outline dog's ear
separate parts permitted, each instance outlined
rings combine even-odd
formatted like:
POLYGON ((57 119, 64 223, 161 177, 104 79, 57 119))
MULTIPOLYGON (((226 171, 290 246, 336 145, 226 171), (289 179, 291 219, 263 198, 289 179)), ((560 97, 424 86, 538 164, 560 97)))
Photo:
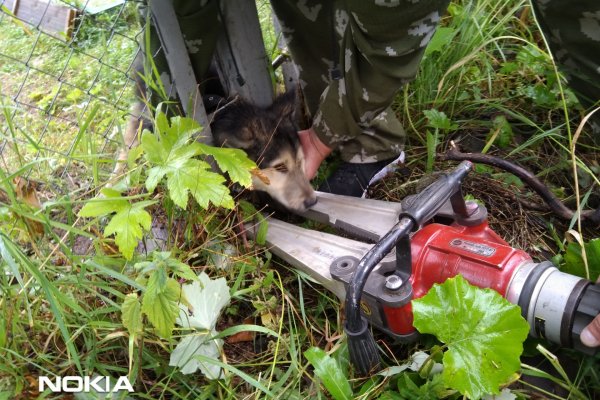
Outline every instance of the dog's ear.
POLYGON ((297 95, 296 90, 292 89, 281 95, 276 98, 273 103, 269 108, 270 113, 275 116, 284 117, 289 117, 293 118, 296 108, 297 99, 297 95))

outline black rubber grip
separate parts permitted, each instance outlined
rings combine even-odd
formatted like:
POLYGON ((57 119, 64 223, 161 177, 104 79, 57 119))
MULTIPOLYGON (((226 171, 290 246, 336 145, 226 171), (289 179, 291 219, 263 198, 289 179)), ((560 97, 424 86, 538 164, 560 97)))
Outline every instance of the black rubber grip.
POLYGON ((381 369, 381 359, 378 352, 377 346, 371 333, 369 330, 369 325, 363 318, 361 327, 358 332, 350 331, 346 325, 344 329, 348 339, 348 346, 351 364, 356 368, 358 374, 362 376, 367 376, 381 369))
POLYGON ((443 175, 416 195, 412 196, 402 203, 403 209, 399 216, 401 218, 405 217, 413 220, 414 224, 413 229, 419 229, 420 225, 434 217, 437 213, 453 194, 460 190, 461 184, 464 177, 472 170, 472 163, 468 161, 463 161, 460 165, 451 172, 443 175))

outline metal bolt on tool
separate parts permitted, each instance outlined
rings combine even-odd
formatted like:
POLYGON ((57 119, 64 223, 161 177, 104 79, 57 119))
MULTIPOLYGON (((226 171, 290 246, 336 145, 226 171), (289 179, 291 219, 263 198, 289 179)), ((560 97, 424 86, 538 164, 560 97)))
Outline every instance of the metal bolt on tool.
POLYGON ((386 289, 394 291, 399 290, 401 287, 403 282, 401 278, 399 276, 395 275, 391 275, 387 277, 385 281, 385 285, 386 289))
POLYGON ((467 202, 466 200, 466 205, 467 211, 469 215, 472 215, 478 210, 479 206, 475 201, 468 200, 467 202))

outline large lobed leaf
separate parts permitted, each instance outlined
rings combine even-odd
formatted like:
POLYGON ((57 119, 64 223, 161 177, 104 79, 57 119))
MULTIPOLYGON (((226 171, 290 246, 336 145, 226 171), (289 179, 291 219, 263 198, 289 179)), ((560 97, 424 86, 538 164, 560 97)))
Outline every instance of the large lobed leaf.
POLYGON ((214 329, 218 318, 223 307, 229 303, 231 297, 229 291, 225 278, 220 278, 212 281, 204 272, 199 275, 197 280, 190 284, 183 285, 183 292, 191 309, 180 303, 180 311, 177 319, 177 323, 184 327, 210 331, 214 329))
MULTIPOLYGON (((209 147, 195 142, 189 143, 192 134, 200 129, 199 125, 194 121, 187 118, 176 117, 171 119, 170 126, 163 113, 158 113, 156 119, 157 134, 146 131, 142 134, 141 144, 145 157, 152 165, 147 174, 146 187, 148 191, 153 191, 160 182, 166 177, 170 197, 176 205, 184 209, 187 207, 188 195, 191 194, 201 207, 206 208, 211 204, 227 208, 233 208, 234 202, 227 187, 224 185, 225 179, 220 175, 211 171, 209 164, 194 157, 201 153, 208 154, 209 147)), ((232 175, 245 182, 246 178, 243 174, 244 164, 238 153, 232 153, 229 158, 223 153, 218 153, 216 159, 225 166, 224 170, 228 171, 232 175)))
POLYGON ((181 168, 170 171, 167 175, 167 185, 171 199, 180 207, 185 209, 187 205, 188 193, 190 193, 201 207, 206 208, 212 203, 217 206, 225 207, 231 209, 235 205, 227 187, 222 184, 226 180, 220 175, 202 168, 202 164, 206 164, 201 161, 193 159, 189 159, 181 168))
POLYGON ((177 366, 183 374, 190 374, 195 372, 199 369, 208 379, 219 379, 222 374, 222 370, 220 366, 199 360, 198 355, 219 361, 223 341, 211 339, 217 334, 214 330, 212 333, 194 333, 187 336, 182 339, 171 354, 169 364, 171 366, 177 366))
POLYGON ((252 183, 252 176, 250 171, 257 168, 256 164, 251 160, 247 156, 243 150, 230 148, 221 148, 200 144, 200 148, 203 153, 213 156, 219 167, 222 171, 228 173, 231 181, 238 183, 245 187, 250 187, 252 183))
POLYGON ((520 309, 490 289, 481 289, 471 285, 461 275, 449 279, 443 284, 435 284, 426 296, 412 302, 414 317, 414 325, 420 332, 433 334, 448 347, 443 358, 444 369, 443 378, 446 385, 459 391, 470 398, 477 399, 486 394, 499 394, 501 384, 506 384, 520 366, 520 358, 523 348, 522 344, 527 336, 529 329, 527 322, 521 317, 520 309))
POLYGON ((428 126, 438 129, 443 130, 453 130, 457 128, 457 124, 452 122, 443 111, 439 111, 436 109, 427 110, 423 111, 428 120, 428 126))
POLYGON ((203 359, 210 359, 219 360, 222 346, 222 340, 212 338, 217 334, 215 327, 222 310, 230 301, 229 289, 224 278, 212 280, 203 271, 192 284, 183 285, 183 292, 189 308, 183 304, 179 303, 179 316, 176 321, 183 327, 195 329, 195 331, 182 339, 171 354, 169 365, 179 367, 182 373, 187 374, 194 373, 199 369, 208 379, 219 379, 222 373, 221 367, 215 364, 200 360, 198 356, 204 356, 203 359))
POLYGON ((104 233, 108 235, 114 234, 116 243, 124 257, 129 260, 133 257, 133 253, 139 241, 143 236, 143 231, 149 231, 151 227, 152 221, 151 215, 143 208, 147 205, 140 203, 128 204, 128 206, 118 211, 113 217, 109 223, 105 228, 104 233))
POLYGON ((178 303, 181 298, 181 289, 179 283, 172 278, 168 277, 163 269, 156 269, 151 274, 143 297, 142 306, 142 311, 147 315, 149 320, 156 329, 158 334, 162 337, 167 338, 171 336, 179 310, 178 303))
POLYGON ((103 189, 101 193, 105 197, 98 199, 94 199, 87 202, 78 214, 81 217, 96 217, 114 214, 104 230, 105 235, 115 235, 115 242, 119 248, 124 257, 129 260, 133 257, 133 253, 140 239, 142 239, 144 231, 149 231, 151 227, 152 218, 145 208, 154 203, 153 201, 144 201, 133 203, 126 199, 121 197, 120 193, 112 189, 103 189))

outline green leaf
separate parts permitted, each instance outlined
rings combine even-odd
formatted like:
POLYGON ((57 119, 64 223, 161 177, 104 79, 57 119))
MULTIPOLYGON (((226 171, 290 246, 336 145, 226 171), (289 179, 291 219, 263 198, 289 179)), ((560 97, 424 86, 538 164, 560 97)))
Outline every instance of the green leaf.
POLYGON ((490 289, 480 289, 469 284, 461 275, 449 279, 443 284, 435 284, 426 296, 412 302, 414 317, 414 326, 422 333, 432 333, 449 348, 443 355, 443 378, 446 385, 459 391, 470 398, 477 399, 486 394, 498 394, 501 385, 505 384, 520 367, 520 356, 523 350, 523 342, 527 336, 529 329, 527 322, 522 318, 518 307, 512 304, 490 289))
POLYGON ((244 151, 240 149, 214 147, 203 144, 199 144, 201 151, 205 154, 213 156, 219 167, 223 172, 227 172, 230 178, 233 182, 238 183, 245 187, 249 187, 252 183, 252 177, 250 171, 257 168, 256 164, 251 160, 249 159, 244 151))
POLYGON ((454 130, 459 126, 451 121, 444 112, 439 111, 435 109, 430 109, 432 110, 427 110, 423 111, 428 120, 428 126, 438 129, 443 130, 454 130))
POLYGON ((234 202, 229 192, 228 188, 223 185, 225 179, 220 175, 206 169, 207 164, 199 160, 189 158, 181 168, 172 171, 168 173, 167 187, 171 198, 175 204, 184 209, 186 208, 189 192, 202 208, 208 208, 209 203, 230 209, 234 207, 234 202))
POLYGON ((426 48, 425 53, 426 56, 433 53, 438 52, 442 52, 450 44, 456 33, 456 29, 451 27, 438 27, 435 33, 426 48))
POLYGON ((510 75, 518 71, 520 68, 519 64, 515 62, 506 62, 502 64, 502 68, 498 72, 502 74, 510 75))
POLYGON ((493 167, 483 164, 475 164, 475 171, 478 173, 482 174, 486 174, 490 175, 494 173, 495 171, 493 167))
POLYGON ((487 135, 486 141, 489 141, 493 135, 497 135, 496 136, 492 144, 494 144, 500 148, 504 149, 511 145, 513 140, 514 134, 511 126, 506 117, 502 115, 499 115, 494 118, 492 131, 487 135))
POLYGON ((304 355, 313 367, 314 371, 330 394, 335 400, 348 399, 353 399, 353 392, 347 377, 343 373, 338 363, 320 348, 313 347, 304 352, 304 355))
POLYGON ((171 252, 165 251, 166 252, 154 251, 152 254, 152 261, 144 261, 136 263, 133 267, 141 274, 147 274, 156 270, 161 270, 163 275, 161 277, 166 278, 167 274, 171 273, 183 279, 190 280, 196 280, 199 278, 188 265, 172 257, 171 256, 171 252))
POLYGON ((198 277, 190 267, 186 264, 175 259, 171 258, 167 262, 167 264, 170 268, 174 275, 175 275, 182 279, 189 280, 193 281, 198 279, 198 277))
POLYGON ((143 149, 139 146, 137 146, 130 149, 127 158, 127 165, 129 169, 133 169, 137 166, 137 162, 138 158, 142 155, 143 151, 143 149))
POLYGON ((502 182, 504 185, 509 186, 513 185, 519 188, 523 188, 524 184, 521 179, 511 173, 507 172, 500 172, 492 174, 492 177, 497 180, 502 182))
POLYGON ((144 209, 145 204, 138 203, 130 204, 127 201, 127 205, 116 213, 105 228, 104 233, 107 235, 115 234, 115 242, 124 257, 129 260, 133 257, 133 253, 139 241, 143 236, 143 231, 149 231, 151 227, 152 221, 151 215, 144 209))
POLYGON ((190 118, 180 117, 179 116, 171 118, 169 125, 165 114, 159 111, 155 116, 156 132, 152 133, 148 131, 143 131, 141 143, 144 150, 145 156, 151 163, 165 166, 172 157, 176 158, 177 156, 173 156, 172 152, 183 147, 187 147, 192 135, 201 130, 200 125, 194 120, 190 118))
POLYGON ((423 381, 417 373, 404 373, 398 380, 397 384, 398 388, 399 398, 405 400, 421 399, 422 400, 435 400, 447 397, 445 394, 443 379, 441 374, 432 376, 431 379, 423 381))
POLYGON ((177 116, 170 119, 171 125, 169 130, 167 131, 169 135, 170 140, 173 140, 173 147, 187 142, 191 139, 193 134, 200 132, 202 128, 199 123, 195 120, 191 118, 177 116))
POLYGON ((146 184, 146 188, 149 192, 153 192, 157 186, 164 177, 171 169, 170 167, 155 166, 150 169, 147 174, 147 178, 145 184, 146 184))
POLYGON ((181 290, 179 284, 173 278, 167 278, 164 270, 156 269, 150 276, 146 290, 143 297, 142 306, 142 311, 147 315, 149 320, 153 325, 161 337, 168 338, 171 336, 179 310, 178 303, 180 299, 181 290))
POLYGON ((521 93, 531 99, 537 106, 544 107, 550 107, 554 106, 557 102, 557 98, 556 94, 552 92, 552 90, 542 83, 539 83, 533 86, 527 86, 519 90, 521 93))
POLYGON ((124 301, 121 307, 122 319, 123 326, 126 328, 131 336, 134 336, 143 332, 141 305, 139 301, 137 293, 131 293, 126 296, 124 301))
POLYGON ((168 152, 171 148, 165 146, 159 142, 158 137, 151 132, 146 130, 142 133, 141 142, 141 147, 144 153, 145 158, 152 163, 161 165, 165 162, 168 157, 168 152))
POLYGON ((106 188, 101 190, 102 197, 92 199, 88 200, 79 212, 77 216, 84 217, 95 217, 107 215, 121 210, 127 207, 128 200, 122 198, 119 192, 106 188))
MULTIPOLYGON (((148 191, 152 192, 166 176, 169 195, 175 204, 184 209, 188 206, 188 195, 191 194, 201 207, 208 208, 210 204, 227 208, 233 208, 234 202, 227 187, 224 185, 225 179, 220 175, 210 171, 210 165, 204 161, 193 158, 204 151, 205 154, 213 154, 208 152, 209 147, 195 142, 188 143, 193 133, 199 131, 200 127, 193 119, 178 117, 172 118, 170 126, 163 113, 158 112, 156 118, 157 133, 153 134, 147 131, 143 133, 141 144, 146 158, 153 167, 149 169, 145 183, 148 191)), ((232 149, 221 149, 215 148, 216 159, 230 175, 245 184, 251 184, 251 179, 246 156, 232 149)))
POLYGON ((584 244, 586 253, 586 257, 589 269, 589 277, 587 276, 580 243, 574 242, 570 242, 567 246, 564 258, 564 264, 562 268, 563 271, 577 276, 585 277, 595 282, 600 275, 600 238, 596 238, 584 244))
POLYGON ((126 259, 130 260, 133 256, 134 249, 136 248, 139 240, 142 239, 144 231, 150 231, 152 220, 151 216, 144 208, 156 202, 152 201, 143 201, 131 204, 127 199, 121 197, 121 194, 111 189, 103 189, 102 193, 105 197, 101 199, 94 199, 87 202, 78 214, 81 217, 97 217, 115 213, 103 231, 106 236, 115 234, 115 241, 120 251, 126 259))

